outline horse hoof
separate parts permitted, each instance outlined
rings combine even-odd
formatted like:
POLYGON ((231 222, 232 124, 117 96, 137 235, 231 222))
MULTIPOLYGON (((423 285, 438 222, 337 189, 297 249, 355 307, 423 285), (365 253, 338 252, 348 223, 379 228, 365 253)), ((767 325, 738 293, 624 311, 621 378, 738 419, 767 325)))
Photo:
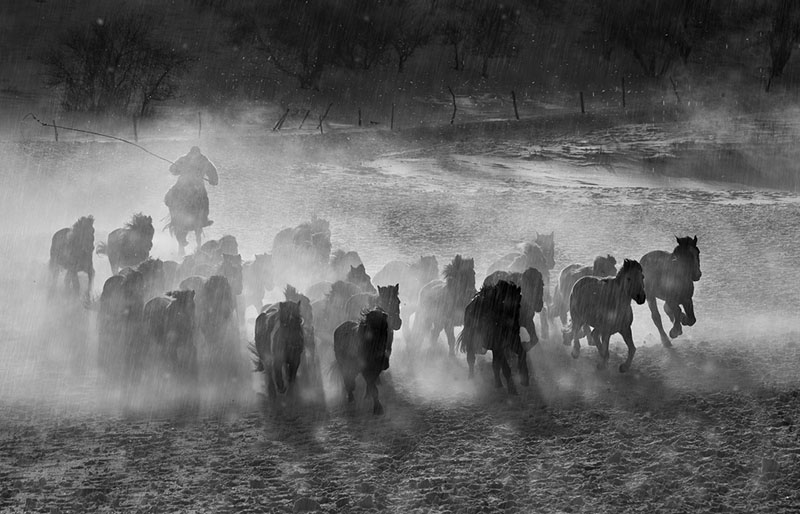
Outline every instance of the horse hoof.
POLYGON ((601 361, 603 362, 598 363, 596 367, 598 370, 602 370, 606 369, 607 365, 607 362, 605 361, 601 361))
POLYGON ((663 346, 667 348, 671 348, 672 346, 671 340, 667 338, 662 338, 661 341, 663 346))
POLYGON ((580 351, 578 350, 573 350, 571 353, 571 355, 573 359, 577 359, 579 357, 580 353, 580 351))
POLYGON ((383 415, 384 413, 384 408, 379 404, 378 404, 374 406, 373 411, 373 415, 383 415))
POLYGON ((624 363, 619 366, 619 371, 620 373, 624 373, 628 371, 629 369, 629 365, 626 363, 624 363))
POLYGON ((519 396, 519 394, 517 390, 512 388, 510 389, 509 390, 509 395, 514 396, 519 396))
POLYGON ((354 401, 354 396, 351 392, 349 395, 348 393, 348 397, 347 399, 348 403, 353 403, 354 401))

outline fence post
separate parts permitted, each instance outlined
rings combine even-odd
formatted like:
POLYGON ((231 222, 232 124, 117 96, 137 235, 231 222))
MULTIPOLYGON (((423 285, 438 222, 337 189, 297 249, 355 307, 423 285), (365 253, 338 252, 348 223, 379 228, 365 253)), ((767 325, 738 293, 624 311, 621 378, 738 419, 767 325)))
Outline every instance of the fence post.
POLYGON ((448 89, 451 95, 453 104, 453 112, 451 117, 450 124, 453 125, 456 114, 457 107, 456 104, 456 98, 452 89, 449 85, 448 89))
POLYGON ((580 91, 579 95, 580 97, 581 114, 585 114, 584 97, 583 93, 584 92, 580 91))
POLYGON ((198 111, 198 139, 202 138, 201 137, 202 131, 202 120, 201 113, 202 112, 198 111))
POLYGON ((621 80, 622 92, 622 104, 623 110, 626 106, 626 98, 625 81, 625 77, 623 76, 621 80))
POLYGON ((390 130, 393 130, 394 120, 395 109, 395 105, 396 104, 392 103, 391 110, 390 126, 390 130))
POLYGON ((518 112, 516 98, 514 89, 513 91, 512 89, 511 93, 514 110, 516 120, 520 120, 520 118, 518 112))
POLYGON ((54 119, 53 122, 53 126, 55 138, 55 142, 58 142, 59 140, 57 127, 54 119))
POLYGON ((137 118, 135 114, 133 116, 134 142, 138 143, 138 133, 137 118))

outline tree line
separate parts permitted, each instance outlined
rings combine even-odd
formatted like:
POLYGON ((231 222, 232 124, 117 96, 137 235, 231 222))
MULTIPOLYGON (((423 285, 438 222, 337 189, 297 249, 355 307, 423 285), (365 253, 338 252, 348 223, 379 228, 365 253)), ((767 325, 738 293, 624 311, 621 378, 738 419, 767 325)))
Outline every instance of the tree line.
MULTIPOLYGON (((658 80, 679 65, 688 65, 694 56, 709 51, 734 34, 745 35, 754 52, 761 52, 766 62, 766 91, 782 75, 800 38, 800 2, 793 0, 566 0, 562 2, 539 0, 186 0, 187 8, 213 13, 220 20, 219 29, 230 43, 250 48, 262 61, 293 80, 299 88, 317 90, 331 69, 365 70, 392 65, 400 74, 423 47, 435 46, 448 54, 451 67, 459 72, 470 66, 483 77, 488 77, 492 60, 515 57, 526 50, 526 41, 543 27, 559 26, 574 31, 606 61, 622 59, 636 63, 643 76, 658 80)), ((64 30, 44 58, 46 82, 59 90, 66 110, 149 114, 154 103, 175 97, 181 76, 203 57, 173 47, 150 15, 139 12, 122 12, 115 17, 64 30)))

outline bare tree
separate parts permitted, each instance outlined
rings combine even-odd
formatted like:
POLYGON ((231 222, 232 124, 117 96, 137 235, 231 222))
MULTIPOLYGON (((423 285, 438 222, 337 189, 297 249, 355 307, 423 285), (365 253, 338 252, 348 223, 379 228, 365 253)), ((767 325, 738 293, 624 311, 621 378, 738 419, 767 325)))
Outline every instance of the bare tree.
POLYGON ((474 10, 471 29, 467 39, 470 52, 481 60, 481 76, 488 77, 488 61, 493 58, 515 56, 518 50, 518 37, 520 33, 520 9, 513 3, 500 3, 493 1, 487 1, 474 10))
POLYGON ((770 60, 770 74, 765 89, 767 93, 770 89, 774 78, 780 78, 792 54, 793 48, 800 39, 800 3, 795 0, 779 0, 768 3, 768 13, 770 29, 766 32, 765 36, 768 47, 770 60))
POLYGON ((388 18, 392 20, 392 28, 391 45, 398 58, 398 72, 402 74, 406 62, 417 50, 429 42, 433 32, 433 25, 430 21, 430 8, 413 0, 400 0, 388 6, 387 11, 388 18))
POLYGON ((153 30, 153 19, 143 14, 126 14, 116 18, 99 20, 91 25, 69 29, 58 38, 58 43, 48 51, 44 58, 46 69, 46 83, 50 86, 60 88, 62 92, 62 105, 66 110, 105 112, 129 112, 148 113, 151 102, 169 99, 175 95, 177 88, 174 80, 186 67, 190 61, 188 57, 156 39, 153 30))
POLYGON ((472 2, 465 0, 439 0, 431 5, 431 9, 435 14, 435 31, 441 38, 444 44, 452 48, 453 52, 453 69, 458 71, 464 68, 463 48, 471 30, 472 22, 472 2))
POLYGON ((676 59, 681 59, 685 64, 697 46, 708 40, 720 27, 718 22, 722 4, 717 0, 594 0, 595 14, 595 29, 600 37, 603 56, 610 60, 613 49, 619 47, 628 52, 650 77, 661 77, 669 71, 676 59))

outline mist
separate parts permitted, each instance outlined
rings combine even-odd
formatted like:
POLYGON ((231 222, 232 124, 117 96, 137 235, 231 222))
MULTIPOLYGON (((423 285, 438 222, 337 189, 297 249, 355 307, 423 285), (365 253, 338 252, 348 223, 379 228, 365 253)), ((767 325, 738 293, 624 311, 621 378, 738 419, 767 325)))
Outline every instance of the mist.
MULTIPOLYGON (((264 511, 418 510, 616 512, 647 504, 664 511, 761 510, 800 505, 794 434, 798 404, 800 240, 797 236, 799 127, 796 55, 775 75, 763 34, 770 30, 768 9, 737 26, 739 3, 714 19, 719 28, 700 34, 688 59, 673 56, 665 74, 651 77, 617 39, 599 40, 601 3, 575 0, 558 7, 535 1, 507 15, 518 23, 514 44, 483 62, 479 51, 464 40, 456 70, 452 45, 436 31, 398 68, 396 49, 370 64, 339 46, 314 85, 302 84, 247 33, 230 2, 85 2, 3 5, 0 99, 0 291, 0 445, 1 509, 264 511), (617 371, 628 351, 619 333, 611 337, 609 366, 584 338, 579 358, 571 357, 557 320, 546 334, 535 317, 540 342, 527 353, 532 383, 516 396, 494 384, 491 352, 479 357, 471 380, 464 353, 449 354, 444 333, 427 342, 396 330, 390 364, 377 385, 386 414, 375 417, 361 377, 348 404, 330 333, 317 333, 315 369, 306 354, 292 393, 269 399, 265 374, 252 371, 256 308, 249 306, 225 342, 224 356, 197 331, 198 381, 188 386, 155 364, 132 389, 99 367, 98 310, 104 283, 113 275, 107 256, 93 254, 94 283, 80 273, 80 299, 66 292, 63 273, 53 284, 47 268, 52 235, 86 215, 94 216, 94 247, 140 212, 152 218, 155 231, 150 257, 181 263, 178 243, 170 231, 165 195, 176 180, 168 166, 196 145, 218 169, 219 185, 206 185, 213 224, 203 230, 203 242, 235 235, 243 262, 273 251, 276 233, 316 218, 329 221, 332 250, 356 251, 373 278, 390 260, 411 263, 434 254, 441 270, 458 255, 474 259, 478 289, 494 262, 541 234, 555 234, 555 267, 547 272, 553 287, 562 268, 609 254, 620 264, 655 250, 673 251, 677 237, 697 236, 703 278, 693 284, 696 322, 664 348, 647 305, 633 305, 636 354, 629 372, 617 371), (172 57, 180 56, 169 86, 142 106, 138 89, 124 107, 76 108, 61 85, 48 84, 47 57, 65 27, 102 28, 120 13, 149 15, 147 27, 172 57)), ((322 278, 312 272, 276 277, 262 304, 283 301, 287 284, 305 291, 322 278)), ((460 20, 460 1, 430 2, 430 19, 460 20)), ((422 2, 377 3, 380 8, 419 7, 422 2)), ((378 25, 379 8, 357 19, 378 25)), ((417 301, 398 291, 403 307, 417 301)), ((191 233, 186 254, 197 254, 191 233)), ((512 357, 513 381, 521 380, 512 357)))

